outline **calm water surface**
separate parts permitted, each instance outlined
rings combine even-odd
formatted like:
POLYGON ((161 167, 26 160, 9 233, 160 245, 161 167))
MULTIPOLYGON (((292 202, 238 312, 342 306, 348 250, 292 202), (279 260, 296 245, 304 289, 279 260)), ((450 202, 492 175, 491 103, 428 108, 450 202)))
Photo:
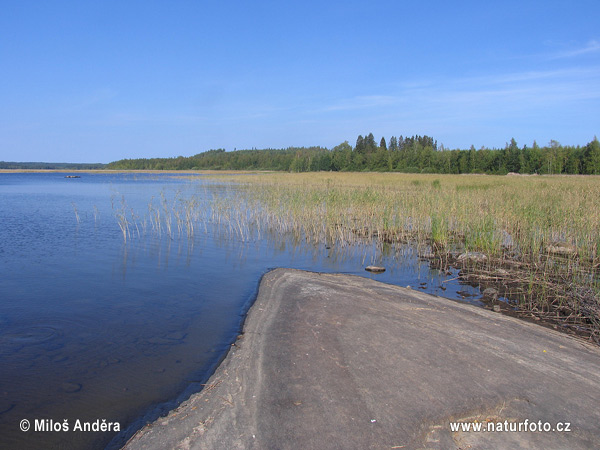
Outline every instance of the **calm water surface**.
POLYGON ((431 270, 409 248, 398 254, 383 255, 375 248, 340 255, 333 249, 294 242, 292 237, 264 234, 238 238, 211 217, 210 202, 217 197, 226 200, 236 195, 236 185, 225 185, 205 176, 192 180, 182 176, 146 174, 83 174, 77 179, 67 179, 60 173, 0 174, 0 448, 78 449, 119 448, 134 430, 170 409, 193 392, 198 391, 236 337, 243 316, 255 296, 261 275, 274 267, 290 267, 315 271, 352 273, 399 285, 421 286, 423 291, 458 299, 457 291, 479 291, 448 280, 454 277, 431 270), (71 431, 77 420, 118 422, 122 432, 34 431, 35 420, 67 421, 71 431), (166 232, 167 205, 185 204, 193 199, 201 216, 193 236, 176 228, 176 217, 171 217, 171 233, 166 232), (369 275, 363 268, 372 262, 384 265, 389 269, 382 275, 369 275), (119 226, 119 216, 126 218, 130 228, 127 243, 119 226), (23 433, 19 427, 22 419, 29 419, 32 429, 23 433), (159 234, 156 227, 158 215, 163 223, 159 234))

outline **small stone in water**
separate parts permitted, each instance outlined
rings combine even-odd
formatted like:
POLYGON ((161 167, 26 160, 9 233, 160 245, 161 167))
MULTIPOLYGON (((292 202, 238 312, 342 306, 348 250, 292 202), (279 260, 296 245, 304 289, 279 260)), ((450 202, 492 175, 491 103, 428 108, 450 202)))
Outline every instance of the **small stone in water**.
POLYGON ((493 288, 486 288, 483 292, 483 296, 487 298, 497 298, 498 296, 498 290, 493 288))
POLYGON ((488 257, 484 254, 480 252, 465 252, 458 256, 458 261, 469 261, 477 263, 481 263, 486 261, 488 257))
POLYGON ((380 273, 385 272, 386 269, 384 267, 378 266, 374 266, 370 265, 365 268, 366 271, 369 271, 375 273, 380 273))
POLYGON ((62 390, 67 393, 73 393, 78 392, 82 389, 82 385, 78 383, 66 382, 62 384, 62 390))

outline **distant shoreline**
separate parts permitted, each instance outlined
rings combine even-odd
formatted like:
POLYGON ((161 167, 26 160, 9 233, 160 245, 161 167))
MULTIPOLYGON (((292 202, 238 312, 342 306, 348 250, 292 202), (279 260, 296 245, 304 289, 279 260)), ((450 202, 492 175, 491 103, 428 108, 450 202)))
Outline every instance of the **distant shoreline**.
POLYGON ((271 172, 273 171, 267 171, 235 170, 171 170, 167 169, 161 170, 136 170, 114 169, 0 169, 0 173, 74 173, 72 172, 81 173, 157 173, 155 174, 164 173, 199 174, 232 174, 255 173, 260 173, 271 172))

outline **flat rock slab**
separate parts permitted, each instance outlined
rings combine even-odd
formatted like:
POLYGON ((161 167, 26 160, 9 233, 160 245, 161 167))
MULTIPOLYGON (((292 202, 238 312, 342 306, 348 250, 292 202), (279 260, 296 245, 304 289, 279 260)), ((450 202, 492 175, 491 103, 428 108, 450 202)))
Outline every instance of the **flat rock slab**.
POLYGON ((600 348, 545 328, 473 306, 355 276, 310 273, 279 268, 263 276, 258 297, 247 318, 242 336, 204 388, 167 416, 139 431, 125 447, 131 449, 444 449, 584 449, 597 448, 600 441, 600 348), (569 423, 571 432, 481 432, 451 431, 450 422, 517 422, 526 420, 530 422, 569 423))

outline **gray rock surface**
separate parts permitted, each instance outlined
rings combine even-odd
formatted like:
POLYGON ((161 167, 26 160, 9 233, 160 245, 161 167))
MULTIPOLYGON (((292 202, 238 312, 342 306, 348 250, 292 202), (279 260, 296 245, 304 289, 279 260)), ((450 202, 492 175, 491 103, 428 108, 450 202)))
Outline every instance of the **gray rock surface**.
POLYGON ((355 276, 310 273, 280 268, 263 276, 257 299, 246 320, 243 338, 238 340, 205 388, 167 416, 140 430, 125 447, 131 449, 465 449, 596 449, 600 438, 600 348, 539 326, 469 305, 355 276), (449 422, 514 422, 527 420, 531 422, 570 422, 571 432, 479 432, 451 431, 449 422))
POLYGON ((498 294, 499 294, 498 290, 494 288, 486 288, 483 292, 483 297, 489 300, 490 299, 496 300, 498 298, 498 294))
POLYGON ((457 259, 457 261, 462 262, 467 262, 482 263, 486 261, 487 261, 487 256, 484 254, 480 252, 467 252, 460 254, 457 259))

